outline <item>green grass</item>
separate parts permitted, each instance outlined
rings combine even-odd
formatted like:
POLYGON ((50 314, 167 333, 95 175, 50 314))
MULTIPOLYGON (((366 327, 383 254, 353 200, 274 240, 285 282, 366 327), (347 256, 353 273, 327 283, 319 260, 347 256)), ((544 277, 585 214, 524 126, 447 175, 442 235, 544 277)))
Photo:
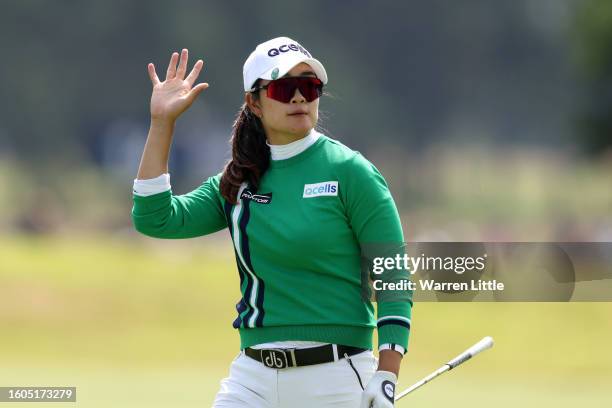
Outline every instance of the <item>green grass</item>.
MULTIPOLYGON (((223 233, 209 237, 182 241, 165 241, 129 236, 85 236, 77 238, 54 238, 0 237, 0 386, 33 385, 78 386, 78 407, 209 407, 220 381, 227 374, 229 363, 238 351, 238 337, 231 325, 234 315, 234 305, 239 296, 237 275, 229 238, 223 233)), ((429 373, 484 336, 491 335, 497 342, 493 349, 427 385, 396 406, 438 406, 451 403, 455 406, 538 407, 603 407, 612 405, 612 354, 609 350, 612 339, 612 303, 489 303, 416 303, 413 312, 413 324, 409 352, 404 360, 398 389, 402 389, 429 373)), ((52 404, 57 408, 75 404, 52 404)))

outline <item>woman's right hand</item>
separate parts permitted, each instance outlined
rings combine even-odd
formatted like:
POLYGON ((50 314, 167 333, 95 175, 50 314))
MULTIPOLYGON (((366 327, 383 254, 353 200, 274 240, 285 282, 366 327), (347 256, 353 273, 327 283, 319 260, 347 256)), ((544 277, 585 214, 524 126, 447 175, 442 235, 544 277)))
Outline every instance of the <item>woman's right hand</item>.
POLYGON ((161 83, 156 73, 154 63, 148 63, 148 72, 153 85, 153 90, 150 104, 151 116, 152 120, 167 122, 174 122, 184 111, 188 109, 199 94, 210 85, 207 83, 200 83, 193 87, 193 85, 199 74, 203 65, 202 59, 197 61, 189 74, 185 79, 188 57, 188 49, 183 49, 179 60, 179 54, 176 52, 173 53, 168 67, 165 80, 161 83))

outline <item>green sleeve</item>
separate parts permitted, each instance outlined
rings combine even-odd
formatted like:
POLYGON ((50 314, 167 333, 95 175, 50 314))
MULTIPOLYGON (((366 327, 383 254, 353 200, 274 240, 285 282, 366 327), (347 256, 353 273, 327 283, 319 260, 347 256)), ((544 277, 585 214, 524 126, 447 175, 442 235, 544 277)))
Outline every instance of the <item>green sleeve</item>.
POLYGON ((131 216, 135 229, 145 235, 157 238, 173 239, 197 237, 215 232, 225 228, 227 224, 223 209, 223 203, 219 190, 220 174, 209 178, 198 188, 184 195, 173 195, 171 190, 147 196, 133 195, 133 205, 131 216))
MULTIPOLYGON (((377 168, 358 152, 350 161, 339 185, 340 194, 345 206, 345 210, 351 227, 361 247, 362 255, 367 254, 366 258, 371 259, 372 253, 377 253, 383 256, 393 256, 397 253, 403 254, 404 248, 404 238, 400 218, 394 201, 384 178, 377 168)), ((377 297, 377 324, 379 345, 389 343, 398 344, 407 349, 410 330, 412 299, 412 291, 406 290, 377 297)), ((402 269, 380 274, 381 280, 394 281, 410 278, 410 272, 402 269)))

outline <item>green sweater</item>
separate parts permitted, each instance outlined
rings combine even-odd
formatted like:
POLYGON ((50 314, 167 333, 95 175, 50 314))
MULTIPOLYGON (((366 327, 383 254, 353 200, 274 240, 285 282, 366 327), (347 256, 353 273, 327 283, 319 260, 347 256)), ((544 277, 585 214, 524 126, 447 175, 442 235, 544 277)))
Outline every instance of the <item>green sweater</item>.
POLYGON ((379 344, 392 343, 407 349, 410 326, 412 292, 408 293, 409 301, 379 301, 375 320, 372 301, 362 298, 360 251, 365 244, 403 243, 403 234, 397 209, 383 177, 375 167, 359 153, 322 134, 314 143, 301 153, 284 160, 272 160, 257 192, 244 184, 239 192, 239 205, 231 205, 219 193, 220 174, 209 178, 198 188, 184 195, 173 195, 171 190, 147 196, 133 195, 132 220, 137 231, 152 237, 171 239, 198 237, 228 228, 234 245, 242 297, 236 306, 237 314, 233 327, 239 330, 242 348, 261 343, 286 340, 306 340, 341 344, 372 349, 373 328, 378 327, 379 344))

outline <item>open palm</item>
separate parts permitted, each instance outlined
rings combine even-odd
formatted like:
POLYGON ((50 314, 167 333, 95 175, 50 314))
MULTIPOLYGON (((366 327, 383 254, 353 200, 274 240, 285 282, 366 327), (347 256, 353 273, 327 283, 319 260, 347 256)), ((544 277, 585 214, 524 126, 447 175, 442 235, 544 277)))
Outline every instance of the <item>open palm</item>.
POLYGON ((203 61, 199 60, 194 64, 193 68, 187 77, 185 77, 186 73, 188 57, 188 49, 183 49, 181 53, 179 62, 179 55, 176 51, 172 54, 164 82, 159 80, 153 63, 148 64, 148 72, 153 85, 153 89, 150 106, 152 118, 157 119, 173 121, 189 107, 200 93, 208 87, 208 83, 200 83, 194 87, 193 85, 199 74, 203 66, 203 61))

